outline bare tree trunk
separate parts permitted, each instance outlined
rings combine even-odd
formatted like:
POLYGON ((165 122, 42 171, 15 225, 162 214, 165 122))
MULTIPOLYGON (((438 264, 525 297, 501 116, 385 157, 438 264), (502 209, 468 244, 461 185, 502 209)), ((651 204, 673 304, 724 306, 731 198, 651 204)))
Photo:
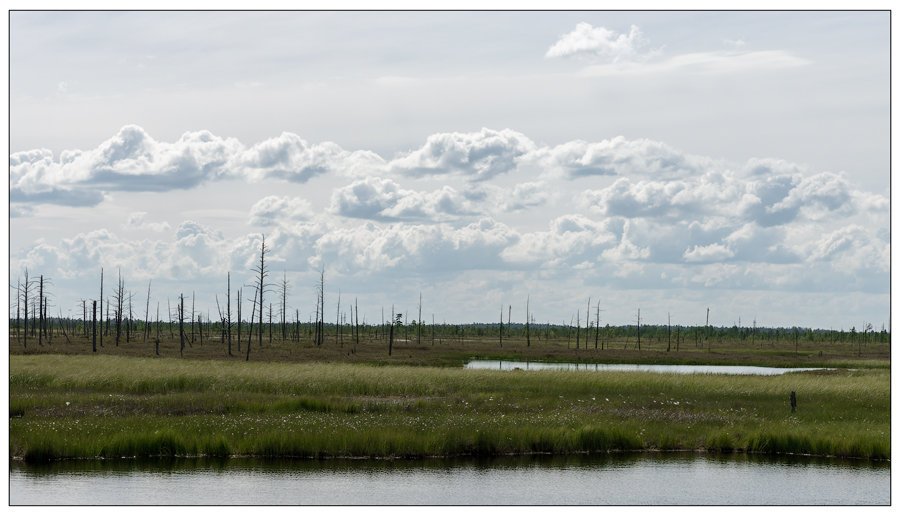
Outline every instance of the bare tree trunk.
POLYGON ((180 353, 183 358, 183 351, 185 347, 185 337, 183 324, 184 322, 184 303, 183 292, 180 296, 180 303, 178 307, 179 337, 180 335, 180 353))
POLYGON ((147 299, 145 311, 145 321, 144 336, 144 340, 145 344, 149 334, 150 329, 149 316, 149 307, 152 279, 147 282, 148 284, 147 299))
POLYGON ((641 349, 640 328, 640 309, 638 309, 637 324, 637 347, 639 351, 641 349))
POLYGON ((238 353, 241 353, 241 343, 242 321, 242 314, 241 310, 242 302, 242 289, 238 289, 237 294, 237 349, 238 353))
MULTIPOLYGON (((104 275, 104 271, 101 267, 101 280, 99 304, 99 316, 102 320, 103 316, 103 291, 104 275)), ((99 341, 100 347, 103 347, 103 325, 101 319, 99 341)))
POLYGON ((232 352, 231 345, 232 347, 231 336, 231 323, 230 300, 230 270, 227 276, 227 312, 226 314, 227 318, 227 322, 226 326, 227 330, 227 337, 228 355, 232 357, 232 352))
POLYGON ((246 360, 249 360, 250 347, 252 342, 253 324, 256 313, 257 296, 257 292, 254 292, 253 301, 253 307, 251 311, 250 323, 248 330, 248 338, 246 354, 246 360))
POLYGON ((669 352, 671 348, 671 332, 670 317, 670 313, 667 312, 667 342, 668 340, 667 347, 667 352, 669 352))
POLYGON ((502 346, 502 337, 503 323, 502 316, 503 312, 502 307, 502 302, 501 304, 500 316, 499 333, 499 344, 501 348, 502 346))
POLYGON ((160 304, 158 300, 157 309, 156 319, 157 325, 157 329, 155 339, 155 352, 158 357, 159 355, 159 347, 160 325, 159 312, 160 304))
POLYGON ((528 294, 526 302, 526 335, 527 347, 530 347, 530 294, 528 294))
POLYGON ((92 304, 92 348, 94 353, 98 352, 97 351, 97 301, 93 299, 92 304))
POLYGON ((580 345, 580 310, 581 309, 577 310, 576 321, 576 349, 579 349, 580 345))
POLYGON ((39 346, 43 345, 42 341, 42 337, 44 332, 44 311, 43 280, 43 275, 40 275, 39 286, 39 311, 38 342, 39 346))
POLYGON ((394 308, 392 304, 391 315, 390 329, 389 342, 389 355, 390 357, 392 353, 392 349, 394 330, 394 308))
POLYGON ((190 319, 191 323, 191 330, 190 339, 188 340, 188 344, 191 348, 194 340, 194 330, 195 308, 195 293, 196 292, 192 291, 192 310, 190 319))

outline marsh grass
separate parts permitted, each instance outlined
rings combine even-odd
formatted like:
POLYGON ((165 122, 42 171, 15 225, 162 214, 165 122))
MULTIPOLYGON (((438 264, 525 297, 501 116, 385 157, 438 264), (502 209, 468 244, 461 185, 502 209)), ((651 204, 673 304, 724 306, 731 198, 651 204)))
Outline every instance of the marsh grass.
POLYGON ((266 363, 97 356, 15 355, 10 357, 10 455, 32 461, 77 457, 148 457, 249 455, 273 457, 404 457, 602 452, 636 450, 697 450, 808 454, 883 459, 890 457, 890 371, 881 369, 788 374, 779 376, 691 375, 612 371, 498 371, 336 363, 266 363), (797 391, 798 411, 792 415, 787 396, 797 391))

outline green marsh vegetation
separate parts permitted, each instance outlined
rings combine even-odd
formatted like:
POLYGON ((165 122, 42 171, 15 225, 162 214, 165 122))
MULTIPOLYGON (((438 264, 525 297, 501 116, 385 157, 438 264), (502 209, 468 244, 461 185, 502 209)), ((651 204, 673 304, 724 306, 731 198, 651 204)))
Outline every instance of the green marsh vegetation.
POLYGON ((424 322, 420 295, 417 317, 412 321, 392 309, 381 316, 382 324, 361 323, 356 299, 332 312, 325 307, 325 273, 323 267, 316 293, 315 321, 300 322, 298 309, 290 323, 285 275, 280 288, 280 319, 263 293, 272 292, 263 239, 252 282, 236 292, 236 319, 232 319, 230 272, 217 318, 194 311, 194 294, 179 293, 174 311, 167 301, 165 315, 152 317, 149 282, 142 321, 119 271, 112 298, 104 301, 102 268, 99 300, 82 300, 82 318, 51 317, 44 276, 16 281, 16 318, 10 317, 9 353, 10 455, 27 461, 103 457, 415 457, 549 453, 558 454, 648 450, 694 450, 808 454, 883 459, 890 457, 890 333, 865 324, 863 331, 818 331, 796 328, 718 327, 705 326, 640 325, 622 326, 599 326, 600 305, 588 300, 584 327, 579 307, 570 325, 537 324, 526 299, 526 324, 512 323, 512 307, 501 305, 499 323, 451 325, 424 322), (472 358, 593 363, 728 364, 834 368, 826 372, 793 373, 775 377, 572 371, 472 371, 460 367, 472 358), (790 392, 797 392, 798 411, 790 412, 790 392), (326 322, 326 312, 335 313, 334 323, 326 322))
POLYGON ((30 461, 81 457, 265 456, 274 457, 409 457, 601 452, 635 450, 703 450, 719 452, 791 453, 886 459, 890 457, 890 370, 882 367, 796 373, 779 376, 686 375, 631 372, 515 371, 478 371, 459 368, 340 362, 283 362, 36 353, 10 356, 10 455, 30 461), (789 392, 797 392, 798 410, 791 414, 789 392))

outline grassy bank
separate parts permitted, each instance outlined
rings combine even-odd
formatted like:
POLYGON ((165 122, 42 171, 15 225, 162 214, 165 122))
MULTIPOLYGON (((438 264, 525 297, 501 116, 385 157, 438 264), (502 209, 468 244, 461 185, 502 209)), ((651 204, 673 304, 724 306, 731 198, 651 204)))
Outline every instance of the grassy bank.
POLYGON ((656 374, 635 372, 495 371, 341 363, 277 363, 39 354, 10 356, 10 455, 31 461, 75 457, 216 456, 239 455, 310 457, 403 457, 595 452, 618 450, 697 450, 811 454, 882 459, 890 456, 890 371, 882 369, 797 373, 772 377, 656 374), (798 412, 790 413, 789 392, 797 392, 798 412))

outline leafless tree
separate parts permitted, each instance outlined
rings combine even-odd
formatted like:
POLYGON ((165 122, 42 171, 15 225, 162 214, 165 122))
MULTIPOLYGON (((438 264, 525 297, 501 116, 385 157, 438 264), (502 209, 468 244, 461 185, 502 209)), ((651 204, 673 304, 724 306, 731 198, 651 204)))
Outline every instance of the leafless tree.
POLYGON ((101 266, 101 282, 100 286, 99 309, 99 315, 101 319, 99 338, 99 343, 100 347, 103 347, 103 326, 102 322, 103 312, 103 291, 104 275, 104 271, 101 266))
POLYGON ((180 295, 180 303, 178 307, 179 339, 180 337, 180 353, 183 358, 183 351, 185 347, 184 320, 184 301, 183 292, 180 295))
MULTIPOLYGON (((262 348, 263 334, 264 292, 269 285, 265 282, 269 272, 265 262, 265 256, 268 249, 265 243, 265 238, 263 234, 260 249, 260 257, 259 264, 252 270, 257 274, 257 278, 256 284, 259 301, 259 312, 258 345, 262 348)), ((250 345, 248 341, 246 360, 249 361, 250 349, 250 345)))
POLYGON ((527 347, 530 347, 530 317, 531 319, 530 310, 530 293, 526 300, 526 337, 527 347))
POLYGON ((502 346, 502 341, 503 321, 502 317, 503 313, 503 307, 501 302, 500 316, 499 333, 499 344, 501 348, 502 346))
POLYGON ((421 337, 422 315, 422 296, 420 291, 418 307, 417 331, 417 345, 421 345, 421 337))
POLYGON ((286 315, 287 305, 286 301, 289 288, 289 284, 286 276, 286 272, 283 271, 283 277, 280 288, 281 298, 281 332, 283 341, 287 339, 286 320, 286 315))
POLYGON ((145 343, 149 333, 150 329, 149 318, 149 308, 152 279, 148 281, 147 299, 145 311, 145 318, 144 339, 145 343))
POLYGON ((232 334, 231 331, 232 327, 231 316, 230 293, 230 270, 227 276, 227 297, 226 320, 226 327, 227 337, 228 353, 230 357, 232 355, 231 344, 232 346, 231 338, 232 334))
POLYGON ((92 344, 93 352, 97 353, 97 329, 96 325, 97 321, 97 301, 93 299, 92 304, 92 344))

